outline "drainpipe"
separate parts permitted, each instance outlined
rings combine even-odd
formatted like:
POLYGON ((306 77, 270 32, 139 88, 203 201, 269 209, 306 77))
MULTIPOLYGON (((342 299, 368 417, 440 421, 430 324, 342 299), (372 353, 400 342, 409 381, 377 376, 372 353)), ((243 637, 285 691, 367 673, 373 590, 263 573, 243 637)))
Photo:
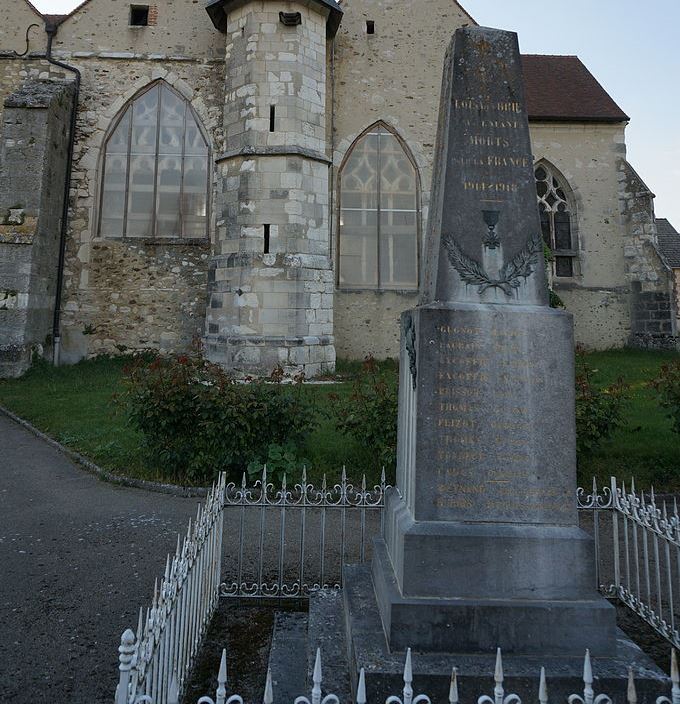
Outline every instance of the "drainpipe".
POLYGON ((81 81, 81 73, 77 68, 52 58, 52 44, 58 28, 58 23, 47 20, 45 24, 45 30, 47 34, 47 41, 46 58, 49 63, 73 73, 75 77, 75 88, 71 118, 63 199, 63 204, 61 220, 57 276, 52 334, 53 340, 53 366, 59 366, 60 356, 61 337, 60 333, 61 305, 63 289, 63 275, 68 224, 70 191, 78 105, 81 81))

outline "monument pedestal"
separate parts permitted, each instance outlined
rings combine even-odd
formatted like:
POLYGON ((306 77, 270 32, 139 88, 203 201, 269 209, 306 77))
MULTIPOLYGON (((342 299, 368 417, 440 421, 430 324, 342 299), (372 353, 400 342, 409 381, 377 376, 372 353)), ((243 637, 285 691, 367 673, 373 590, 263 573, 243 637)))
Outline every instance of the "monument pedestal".
MULTIPOLYGON (((312 614, 319 610, 325 620, 336 609, 344 614, 346 644, 349 662, 350 691, 355 692, 361 667, 365 670, 367 701, 379 702, 402 691, 405 651, 388 647, 371 576, 371 568, 367 565, 353 565, 345 567, 343 592, 337 596, 321 593, 312 597, 310 604, 310 645, 315 646, 332 637, 337 643, 338 631, 324 633, 322 628, 311 628, 312 614)), ((458 683, 461 702, 473 702, 483 694, 493 696, 495 655, 495 646, 483 653, 454 650, 449 652, 420 652, 414 646, 412 663, 414 695, 425 692, 433 702, 447 702, 452 666, 458 668, 458 683)), ((595 694, 606 693, 617 702, 626 702, 628 666, 633 669, 639 704, 655 704, 657 696, 668 695, 670 684, 668 677, 634 644, 621 631, 617 631, 611 657, 595 657, 592 662, 595 694)), ((583 665, 585 651, 579 654, 559 657, 538 653, 531 655, 512 655, 503 651, 504 686, 506 694, 517 693, 524 702, 538 701, 540 667, 545 667, 550 702, 565 702, 569 694, 583 694, 583 665)), ((588 629, 588 610, 575 617, 577 627, 588 629)))
POLYGON ((545 307, 462 303, 426 305, 404 314, 404 349, 402 361, 398 490, 393 490, 387 498, 384 538, 376 541, 372 573, 377 602, 390 649, 399 652, 409 647, 422 652, 489 653, 499 647, 507 654, 581 657, 587 648, 594 655, 610 656, 616 648, 614 608, 596 592, 594 580, 594 550, 592 539, 578 527, 574 492, 575 476, 573 349, 570 314, 545 307))

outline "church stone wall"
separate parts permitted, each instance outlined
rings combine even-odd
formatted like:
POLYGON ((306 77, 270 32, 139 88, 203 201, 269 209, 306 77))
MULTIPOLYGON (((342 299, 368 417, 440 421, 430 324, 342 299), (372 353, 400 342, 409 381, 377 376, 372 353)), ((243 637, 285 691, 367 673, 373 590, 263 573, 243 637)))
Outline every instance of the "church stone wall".
POLYGON ((157 58, 163 57, 190 58, 197 60, 224 57, 224 45, 221 35, 215 30, 204 8, 204 3, 187 0, 160 0, 150 4, 150 26, 138 27, 129 27, 130 2, 123 0, 89 0, 61 24, 54 42, 55 51, 95 56, 133 59, 142 57, 157 58))
POLYGON ((63 83, 43 81, 27 83, 5 99, 0 149, 0 376, 17 376, 29 366, 32 354, 51 347, 53 319, 64 195, 70 124, 73 102, 72 87, 63 83))
POLYGON ((654 212, 654 196, 630 164, 623 158, 619 164, 620 200, 625 230, 624 251, 626 278, 631 283, 632 293, 630 346, 654 349, 674 349, 678 346, 677 329, 674 311, 674 284, 672 272, 662 259, 657 248, 657 229, 654 212))
MULTIPOLYGON (((190 101, 205 127, 213 154, 222 148, 221 118, 223 97, 221 80, 223 66, 220 60, 195 61, 182 59, 135 60, 99 57, 59 56, 81 70, 82 80, 77 129, 78 140, 74 155, 72 203, 64 280, 62 327, 62 358, 68 362, 96 354, 138 349, 187 350, 194 338, 203 334, 210 244, 209 239, 192 241, 170 240, 157 241, 134 238, 112 240, 98 236, 98 219, 101 157, 106 135, 112 121, 130 98, 154 80, 164 80, 190 101)), ((213 200, 219 187, 217 175, 213 173, 213 200)))
MULTIPOLYGON (((390 124, 405 142, 417 163, 421 186, 421 246, 427 220, 444 57, 453 33, 462 26, 476 23, 454 0, 432 0, 425 4, 404 0, 395 0, 387 7, 377 0, 349 0, 343 4, 345 14, 334 44, 333 77, 334 106, 333 161, 333 183, 337 184, 338 170, 353 141, 369 126, 380 120, 390 124), (375 34, 367 34, 365 23, 370 20, 375 21, 375 34)), ((334 294, 336 348, 339 358, 362 358, 370 353, 379 358, 397 357, 399 348, 399 317, 402 311, 414 306, 419 298, 416 291, 338 291, 334 294)), ((337 261, 337 190, 333 187, 332 245, 337 261)))

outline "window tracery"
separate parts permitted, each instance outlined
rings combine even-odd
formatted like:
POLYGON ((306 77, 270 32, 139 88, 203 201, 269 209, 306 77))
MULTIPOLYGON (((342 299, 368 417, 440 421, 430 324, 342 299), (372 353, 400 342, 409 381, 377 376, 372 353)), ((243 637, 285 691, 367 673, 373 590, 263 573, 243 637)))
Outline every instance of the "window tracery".
POLYGON ((419 194, 417 173, 413 162, 398 137, 380 122, 360 136, 352 147, 340 171, 339 282, 339 286, 347 288, 418 289, 419 194))
POLYGON ((535 169, 536 185, 543 239, 554 255, 554 274, 558 277, 574 277, 575 267, 577 255, 573 224, 574 216, 567 197, 567 189, 555 172, 546 162, 541 162, 535 169))
POLYGON ((209 180, 209 146, 189 102, 160 80, 133 98, 115 122, 105 143, 99 229, 99 235, 109 237, 198 238, 207 236, 209 180))

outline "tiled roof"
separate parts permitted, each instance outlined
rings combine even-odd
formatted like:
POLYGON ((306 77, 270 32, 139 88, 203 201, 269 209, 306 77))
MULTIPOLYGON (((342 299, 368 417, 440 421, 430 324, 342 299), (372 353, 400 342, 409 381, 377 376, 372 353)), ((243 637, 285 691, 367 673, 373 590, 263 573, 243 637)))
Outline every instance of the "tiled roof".
POLYGON ((658 245, 661 254, 665 259, 671 268, 680 268, 680 235, 674 228, 668 220, 664 218, 656 218, 658 245))
POLYGON ((577 56, 523 55, 522 58, 527 106, 530 119, 539 121, 620 122, 630 120, 580 60, 577 56))

